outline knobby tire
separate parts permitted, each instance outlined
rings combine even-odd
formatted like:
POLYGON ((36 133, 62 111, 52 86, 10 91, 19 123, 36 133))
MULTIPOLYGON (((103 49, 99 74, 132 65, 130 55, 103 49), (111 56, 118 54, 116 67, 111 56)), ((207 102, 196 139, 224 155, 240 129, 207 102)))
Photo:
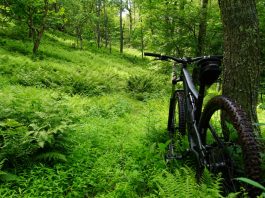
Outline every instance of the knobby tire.
MULTIPOLYGON (((234 177, 246 177, 255 181, 259 182, 261 178, 261 163, 260 150, 259 145, 255 136, 252 125, 245 112, 234 102, 228 98, 224 96, 216 96, 209 101, 205 107, 199 124, 199 129, 202 133, 202 143, 207 146, 207 133, 211 133, 212 136, 215 142, 215 143, 207 147, 212 147, 210 153, 211 153, 209 158, 216 155, 222 155, 224 158, 218 161, 225 160, 226 166, 223 170, 227 177, 223 179, 228 181, 228 185, 234 185, 233 182, 237 182, 234 177), (210 120, 213 114, 218 111, 225 115, 230 121, 234 128, 237 133, 238 142, 234 142, 229 139, 229 135, 225 132, 222 132, 224 137, 223 139, 215 134, 208 130, 210 120), (237 175, 236 172, 238 170, 233 169, 233 161, 232 157, 228 154, 223 154, 227 151, 225 146, 230 144, 237 144, 241 151, 242 155, 243 169, 244 175, 237 175), (226 171, 229 171, 228 175, 226 171)), ((258 190, 251 186, 246 186, 248 192, 251 197, 254 197, 260 193, 258 190)), ((214 167, 216 163, 215 164, 208 159, 209 167, 214 167)))
POLYGON ((184 91, 178 90, 175 93, 173 98, 171 98, 169 111, 168 126, 168 130, 170 134, 170 136, 172 135, 174 136, 176 132, 177 129, 182 136, 185 135, 186 129, 186 122, 185 111, 184 96, 184 91), (176 122, 176 117, 178 117, 178 122, 176 122), (179 115, 176 115, 177 114, 179 115))

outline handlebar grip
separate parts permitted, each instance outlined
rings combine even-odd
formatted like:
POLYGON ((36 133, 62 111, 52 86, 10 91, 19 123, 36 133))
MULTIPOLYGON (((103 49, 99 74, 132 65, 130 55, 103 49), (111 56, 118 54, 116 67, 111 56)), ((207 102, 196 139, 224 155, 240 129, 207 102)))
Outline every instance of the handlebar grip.
POLYGON ((161 57, 161 54, 158 54, 149 52, 145 52, 144 55, 145 56, 146 56, 159 57, 157 58, 161 57))

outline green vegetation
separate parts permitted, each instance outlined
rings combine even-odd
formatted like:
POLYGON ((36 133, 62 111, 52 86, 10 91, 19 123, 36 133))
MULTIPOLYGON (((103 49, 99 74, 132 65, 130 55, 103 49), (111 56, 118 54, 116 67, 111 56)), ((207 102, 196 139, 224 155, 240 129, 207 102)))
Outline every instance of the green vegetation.
MULTIPOLYGON (((0 6, 0 84, 0 197, 114 197, 222 197, 221 183, 222 179, 221 175, 214 176, 205 170, 201 184, 196 183, 193 159, 175 162, 173 167, 164 158, 168 142, 166 130, 170 89, 170 73, 171 65, 142 59, 139 51, 132 48, 125 48, 123 54, 118 53, 117 45, 120 34, 124 34, 125 47, 132 46, 139 49, 146 48, 178 55, 191 55, 195 53, 197 35, 193 34, 199 24, 200 3, 194 4, 190 1, 181 1, 173 7, 153 1, 125 1, 129 13, 125 22, 124 32, 119 32, 118 27, 119 22, 116 15, 119 8, 119 1, 97 1, 106 7, 106 11, 109 18, 106 24, 103 8, 97 13, 96 1, 83 0, 71 1, 40 0, 36 1, 26 0, 20 1, 2 0, 0 6), (166 17, 171 16, 172 20, 159 20, 161 13, 166 17), (134 16, 131 22, 128 18, 130 13, 134 16), (41 30, 43 35, 36 36, 41 30), (19 6, 18 1, 26 8, 19 6), (134 29, 130 28, 129 20, 134 29), (40 15, 43 11, 46 15, 40 15)), ((217 4, 212 2, 209 12, 208 31, 204 52, 221 53, 221 24, 217 4)), ((265 143, 265 101, 259 101, 258 110, 259 123, 254 123, 260 126, 262 135, 259 139, 265 143)), ((217 88, 213 86, 208 92, 210 96, 215 95, 217 88)), ((188 142, 184 142, 178 149, 185 150, 188 142)), ((263 10, 262 2, 258 1, 258 10, 263 10)), ((238 193, 231 193, 228 197, 236 197, 238 193)), ((265 30, 263 21, 261 25, 261 33, 265 30)), ((263 166, 265 166, 265 154, 263 154, 263 166)))
POLYGON ((23 42, 5 37, 1 38, 1 92, 0 96, 1 112, 1 172, 0 177, 3 182, 0 191, 0 197, 88 197, 92 196, 103 197, 146 197, 165 196, 171 193, 177 193, 176 189, 183 189, 183 184, 189 183, 190 187, 180 191, 184 194, 190 194, 198 192, 203 196, 212 190, 212 184, 216 183, 215 194, 219 193, 219 182, 206 183, 200 186, 194 181, 191 168, 183 167, 175 173, 170 173, 163 158, 165 151, 166 135, 165 131, 167 110, 167 101, 164 88, 169 76, 164 74, 132 54, 122 56, 94 49, 81 51, 73 49, 70 44, 62 40, 59 35, 48 34, 45 38, 44 49, 37 58, 31 58, 29 41, 23 42), (175 181, 176 187, 171 182, 177 175, 182 175, 175 181))
POLYGON ((1 129, 1 171, 0 177, 2 181, 0 192, 0 197, 150 197, 189 196, 210 197, 219 197, 221 180, 205 173, 202 184, 197 184, 195 180, 191 162, 177 162, 175 169, 171 170, 164 161, 164 157, 167 141, 166 126, 168 98, 169 92, 165 83, 169 83, 169 76, 155 65, 142 60, 129 51, 126 55, 113 54, 95 49, 81 51, 72 49, 67 40, 63 41, 59 35, 48 34, 43 45, 45 50, 37 57, 31 58, 29 41, 22 42, 2 36, 1 43, 1 85, 0 101, 1 129))

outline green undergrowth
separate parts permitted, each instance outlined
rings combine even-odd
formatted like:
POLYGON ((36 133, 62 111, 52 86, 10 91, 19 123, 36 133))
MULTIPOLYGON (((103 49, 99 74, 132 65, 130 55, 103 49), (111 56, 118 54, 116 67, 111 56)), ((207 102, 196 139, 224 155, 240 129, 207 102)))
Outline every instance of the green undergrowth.
MULTIPOLYGON (((13 172, 14 171, 18 171, 26 167, 31 166, 34 162, 43 161, 49 162, 62 161, 66 161, 66 154, 68 153, 71 140, 66 137, 72 130, 70 126, 80 119, 75 115, 74 110, 69 104, 70 97, 55 92, 51 90, 43 90, 38 88, 9 85, 2 88, 0 94, 0 126, 1 154, 0 152, 1 169, 13 172)), ((9 179, 8 177, 4 177, 3 180, 9 179)))
MULTIPOLYGON (((131 49, 125 50, 125 54, 121 55, 113 50, 112 54, 103 49, 97 49, 86 42, 84 50, 73 48, 74 38, 60 33, 47 33, 41 45, 39 56, 31 57, 31 42, 16 35, 8 35, 2 32, 0 43, 0 178, 1 182, 0 197, 21 197, 25 198, 40 197, 166 197, 221 197, 221 177, 212 175, 205 171, 201 184, 196 183, 193 162, 181 161, 175 162, 174 168, 170 167, 164 159, 168 142, 166 131, 168 106, 170 90, 169 83, 169 74, 170 66, 166 64, 161 67, 155 63, 150 63, 140 58, 139 53, 131 49)), ((260 108, 259 113, 263 113, 264 109, 260 108)))
POLYGON ((121 197, 177 197, 179 194, 188 196, 195 195, 199 195, 199 197, 218 197, 220 181, 219 179, 214 179, 209 175, 205 175, 205 182, 201 185, 197 184, 194 177, 194 172, 191 168, 180 165, 172 171, 168 167, 164 159, 165 150, 162 145, 166 142, 166 139, 164 126, 166 122, 164 115, 167 111, 165 99, 153 99, 146 102, 140 102, 127 96, 123 95, 117 95, 101 96, 93 98, 75 97, 67 103, 75 107, 74 115, 77 111, 81 118, 77 125, 72 125, 72 131, 69 135, 72 140, 72 151, 67 157, 67 162, 63 163, 58 163, 52 166, 48 166, 41 163, 19 172, 17 180, 5 183, 0 190, 0 194, 7 197, 121 197))

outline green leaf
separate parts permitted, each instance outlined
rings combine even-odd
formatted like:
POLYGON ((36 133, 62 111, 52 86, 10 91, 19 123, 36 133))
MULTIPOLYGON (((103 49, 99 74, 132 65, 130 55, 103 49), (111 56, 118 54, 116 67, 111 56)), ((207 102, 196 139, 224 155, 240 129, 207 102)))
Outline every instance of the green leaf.
POLYGON ((7 159, 2 159, 4 160, 0 161, 0 168, 1 170, 4 164, 7 159))
POLYGON ((24 126, 22 124, 13 119, 7 119, 3 122, 0 122, 0 126, 3 127, 17 127, 24 126))
POLYGON ((29 126, 31 129, 35 131, 38 130, 39 127, 35 124, 33 123, 32 122, 29 126))
POLYGON ((61 153, 57 152, 45 152, 47 153, 43 153, 37 156, 36 158, 37 160, 52 161, 59 161, 66 162, 67 160, 65 155, 61 153))
POLYGON ((265 191, 265 187, 259 183, 250 179, 246 178, 244 178, 240 177, 242 178, 236 178, 236 180, 238 180, 253 186, 262 190, 265 191))
POLYGON ((40 141, 39 143, 38 141, 38 145, 42 148, 44 148, 45 142, 44 141, 40 141))
POLYGON ((160 150, 161 151, 165 151, 167 146, 167 144, 161 143, 159 143, 158 146, 160 150))

